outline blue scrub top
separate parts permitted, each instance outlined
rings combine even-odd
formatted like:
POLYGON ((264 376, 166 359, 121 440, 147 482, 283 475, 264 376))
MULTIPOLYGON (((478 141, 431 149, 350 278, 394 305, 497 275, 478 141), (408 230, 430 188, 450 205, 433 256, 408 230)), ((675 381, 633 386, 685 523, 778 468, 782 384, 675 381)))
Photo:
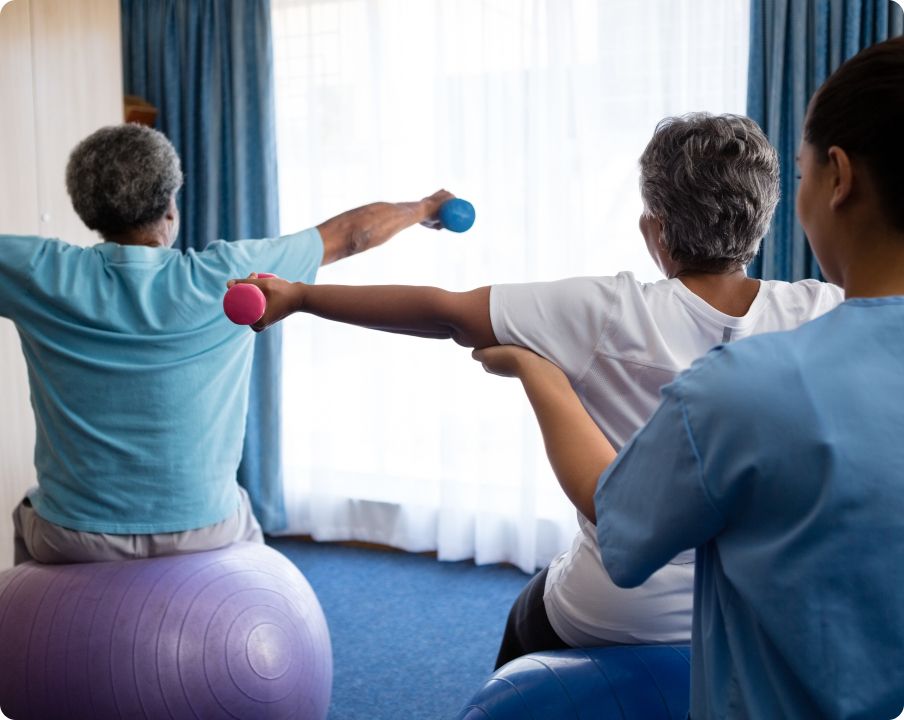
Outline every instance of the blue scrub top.
POLYGON ((830 313, 793 331, 757 336, 711 352, 663 391, 663 402, 646 427, 633 438, 599 482, 596 495, 598 538, 604 565, 617 585, 636 586, 680 551, 697 546, 691 704, 691 718, 897 718, 904 702, 904 297, 849 300, 830 313))
POLYGON ((73 530, 122 534, 174 532, 201 527, 224 520, 237 510, 236 472, 241 458, 253 347, 253 331, 230 323, 221 309, 226 280, 256 271, 270 272, 287 279, 313 282, 322 258, 322 242, 317 229, 280 238, 213 243, 200 252, 104 243, 88 248, 36 237, 0 236, 0 314, 15 322, 25 357, 36 424, 35 463, 39 486, 29 496, 39 516, 73 530))

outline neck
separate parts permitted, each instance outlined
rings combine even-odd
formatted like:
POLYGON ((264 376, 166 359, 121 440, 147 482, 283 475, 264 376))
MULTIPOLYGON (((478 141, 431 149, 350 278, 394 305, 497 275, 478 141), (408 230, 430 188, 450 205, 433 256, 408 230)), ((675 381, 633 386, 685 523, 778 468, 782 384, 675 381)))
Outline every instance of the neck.
POLYGON ((679 266, 669 269, 668 275, 669 279, 676 278, 681 279, 682 282, 691 281, 713 283, 737 282, 737 280, 746 278, 745 268, 741 267, 720 272, 714 271, 710 272, 698 270, 689 269, 679 266))
POLYGON ((879 242, 864 242, 858 246, 854 244, 852 252, 853 258, 841 270, 841 283, 845 291, 846 298, 904 295, 904 233, 893 237, 887 237, 879 242))
POLYGON ((731 316, 740 317, 746 315, 759 290, 759 281, 747 277, 744 267, 728 271, 711 273, 681 269, 669 274, 669 278, 677 278, 692 292, 717 310, 731 316))
POLYGON ((137 229, 133 229, 120 233, 111 233, 103 236, 105 242, 111 242, 123 245, 158 247, 169 247, 170 243, 168 234, 163 226, 159 224, 151 226, 137 229))

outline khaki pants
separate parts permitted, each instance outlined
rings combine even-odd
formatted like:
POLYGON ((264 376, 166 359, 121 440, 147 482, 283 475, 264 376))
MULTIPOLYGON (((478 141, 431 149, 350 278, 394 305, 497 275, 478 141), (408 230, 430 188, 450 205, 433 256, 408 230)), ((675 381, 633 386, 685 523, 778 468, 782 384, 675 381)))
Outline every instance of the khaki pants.
POLYGON ((233 516, 213 525, 181 532, 125 535, 87 532, 68 529, 45 520, 36 513, 27 497, 14 509, 15 544, 14 565, 31 560, 49 564, 111 561, 198 552, 220 548, 239 541, 263 542, 262 530, 253 514, 247 492, 239 487, 240 507, 233 516))

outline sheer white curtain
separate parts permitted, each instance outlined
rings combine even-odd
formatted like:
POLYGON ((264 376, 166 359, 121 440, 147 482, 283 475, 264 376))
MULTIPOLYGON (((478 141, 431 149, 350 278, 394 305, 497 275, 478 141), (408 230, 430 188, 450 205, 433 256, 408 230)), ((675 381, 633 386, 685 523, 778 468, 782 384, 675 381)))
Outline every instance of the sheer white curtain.
MULTIPOLYGON (((691 111, 744 112, 748 38, 748 0, 273 0, 282 231, 308 227, 344 210, 376 200, 413 200, 444 187, 474 203, 478 220, 467 235, 411 229, 383 247, 322 269, 318 282, 357 284, 394 283, 433 285, 456 290, 503 282, 525 282, 633 270, 641 280, 659 278, 638 231, 637 160, 659 118, 691 111)), ((489 376, 455 343, 389 335, 300 316, 285 322, 285 492, 291 533, 309 533, 318 539, 355 539, 388 544, 412 551, 437 550, 441 559, 475 558, 478 563, 509 561, 530 572, 568 545, 576 527, 574 513, 549 471, 539 434, 518 382, 489 376)))

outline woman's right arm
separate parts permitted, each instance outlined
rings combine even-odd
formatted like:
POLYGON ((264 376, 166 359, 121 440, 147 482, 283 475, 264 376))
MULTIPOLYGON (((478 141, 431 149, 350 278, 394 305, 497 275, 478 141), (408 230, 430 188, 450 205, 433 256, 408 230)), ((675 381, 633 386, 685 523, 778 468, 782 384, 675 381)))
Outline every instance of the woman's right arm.
POLYGON ((295 312, 305 312, 325 319, 379 330, 429 338, 452 339, 462 346, 480 348, 498 344, 491 323, 489 305, 489 287, 482 287, 466 292, 452 292, 433 287, 393 285, 375 286, 310 285, 290 282, 276 278, 259 279, 252 275, 248 279, 230 282, 230 286, 236 282, 254 283, 263 291, 268 302, 264 316, 252 328, 259 331, 295 312))

